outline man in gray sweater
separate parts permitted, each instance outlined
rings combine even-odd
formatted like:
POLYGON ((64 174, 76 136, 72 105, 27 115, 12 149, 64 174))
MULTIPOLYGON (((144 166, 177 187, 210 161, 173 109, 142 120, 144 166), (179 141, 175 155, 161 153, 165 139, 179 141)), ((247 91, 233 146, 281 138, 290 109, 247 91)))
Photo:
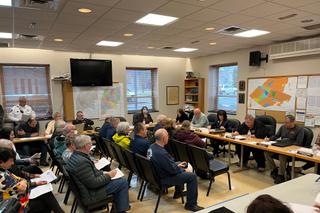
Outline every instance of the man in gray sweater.
MULTIPOLYGON (((281 142, 289 143, 292 145, 303 146, 304 132, 304 131, 303 127, 297 126, 295 123, 295 117, 292 115, 286 115, 285 118, 285 123, 280 128, 274 136, 270 137, 270 140, 275 140, 279 138, 281 138, 281 142)), ((274 153, 266 152, 265 151, 265 156, 267 163, 272 170, 271 172, 271 176, 275 179, 276 184, 284 182, 285 180, 284 176, 286 167, 287 159, 288 157, 283 155, 279 155, 279 159, 280 163, 279 168, 279 172, 273 159, 274 153)))
POLYGON ((193 127, 197 127, 198 128, 202 127, 207 128, 209 126, 209 122, 205 114, 201 112, 202 111, 198 108, 197 108, 195 109, 194 110, 194 115, 192 119, 192 123, 191 121, 193 127))

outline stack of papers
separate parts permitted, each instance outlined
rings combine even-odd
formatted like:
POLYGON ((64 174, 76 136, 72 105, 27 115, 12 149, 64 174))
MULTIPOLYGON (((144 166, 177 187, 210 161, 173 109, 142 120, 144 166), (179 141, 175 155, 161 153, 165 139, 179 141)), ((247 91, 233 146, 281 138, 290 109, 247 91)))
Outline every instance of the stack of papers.
POLYGON ((39 178, 35 178, 31 179, 31 182, 46 181, 48 183, 50 183, 57 178, 53 172, 51 171, 53 170, 47 170, 47 171, 41 174, 39 178))
POLYGON ((96 163, 95 162, 95 167, 99 170, 110 164, 110 161, 108 160, 104 157, 102 158, 96 163))
POLYGON ((273 144, 277 142, 275 141, 262 141, 264 142, 260 142, 260 144, 267 145, 268 145, 268 146, 273 144))
POLYGON ((124 176, 123 172, 118 168, 115 169, 117 173, 116 174, 112 179, 111 177, 112 180, 120 178, 124 176))
POLYGON ((48 184, 35 187, 36 188, 31 189, 30 196, 29 194, 29 199, 33 199, 38 197, 46 193, 53 191, 53 189, 51 183, 48 183, 48 184))
POLYGON ((313 150, 310 148, 302 148, 304 147, 300 148, 297 150, 298 155, 299 154, 310 156, 313 156, 313 150))
POLYGON ((246 136, 241 135, 237 135, 236 137, 235 135, 235 139, 240 140, 245 140, 246 138, 246 136))

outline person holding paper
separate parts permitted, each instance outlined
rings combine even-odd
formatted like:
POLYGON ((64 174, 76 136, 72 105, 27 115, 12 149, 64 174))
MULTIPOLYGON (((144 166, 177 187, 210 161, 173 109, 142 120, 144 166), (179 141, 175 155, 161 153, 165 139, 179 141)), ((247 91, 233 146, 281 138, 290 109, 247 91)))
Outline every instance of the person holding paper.
POLYGON ((112 179, 116 174, 116 170, 112 170, 108 172, 98 170, 95 166, 91 159, 89 155, 92 144, 91 138, 86 135, 80 135, 76 137, 74 142, 76 149, 71 156, 67 163, 66 168, 70 175, 74 180, 78 187, 82 196, 84 205, 90 205, 94 203, 99 200, 104 200, 110 194, 114 194, 115 200, 116 208, 118 212, 126 212, 129 208, 128 184, 126 180, 122 178, 112 179))
POLYGON ((15 153, 12 149, 0 147, 0 202, 12 198, 18 198, 20 201, 22 206, 26 207, 28 213, 49 213, 53 211, 55 213, 65 213, 62 209, 52 193, 50 192, 43 194, 33 199, 29 199, 29 189, 33 187, 47 184, 47 181, 40 181, 32 183, 26 180, 15 175, 8 170, 14 163, 15 153))
MULTIPOLYGON (((242 135, 250 135, 251 138, 258 138, 263 139, 269 136, 268 134, 268 130, 262 122, 256 119, 253 115, 247 114, 245 117, 245 121, 239 126, 236 132, 232 133, 233 136, 242 135)), ((242 162, 244 166, 248 167, 248 162, 251 151, 252 153, 254 158, 257 163, 257 165, 258 171, 263 172, 265 169, 265 161, 264 152, 261 150, 248 147, 243 147, 243 162, 242 162)), ((241 153, 241 147, 240 145, 236 145, 236 153, 240 159, 241 153)))
MULTIPOLYGON (((293 144, 292 145, 303 146, 304 131, 302 127, 296 125, 295 122, 295 117, 292 115, 286 115, 285 117, 285 121, 284 125, 281 126, 277 132, 276 135, 270 137, 270 140, 273 141, 279 138, 281 138, 281 142, 293 144)), ((276 184, 281 183, 285 181, 285 177, 284 176, 288 157, 284 155, 279 155, 279 162, 280 160, 279 170, 277 167, 274 161, 273 156, 276 154, 269 152, 265 152, 265 157, 269 166, 270 169, 272 170, 270 174, 276 184)))
POLYGON ((160 179, 161 184, 166 185, 175 185, 175 190, 174 197, 175 199, 183 196, 183 187, 186 182, 187 186, 187 201, 185 205, 185 209, 191 211, 198 211, 204 208, 197 205, 198 191, 197 177, 194 173, 185 171, 186 162, 179 163, 179 164, 175 162, 172 156, 171 157, 164 147, 168 142, 168 132, 164 129, 160 129, 155 132, 155 143, 152 144, 148 150, 147 158, 151 160, 155 168, 156 172, 160 179))

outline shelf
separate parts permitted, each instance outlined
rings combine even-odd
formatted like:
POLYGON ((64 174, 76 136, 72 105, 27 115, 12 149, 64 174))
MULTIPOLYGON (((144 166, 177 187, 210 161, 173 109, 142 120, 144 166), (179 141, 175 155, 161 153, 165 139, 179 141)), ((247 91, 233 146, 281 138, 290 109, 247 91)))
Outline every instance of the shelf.
POLYGON ((198 96, 200 94, 196 93, 186 93, 185 96, 198 96))
POLYGON ((185 86, 186 90, 188 88, 198 88, 198 86, 185 86))
POLYGON ((197 101, 185 101, 185 103, 196 104, 199 102, 197 101))

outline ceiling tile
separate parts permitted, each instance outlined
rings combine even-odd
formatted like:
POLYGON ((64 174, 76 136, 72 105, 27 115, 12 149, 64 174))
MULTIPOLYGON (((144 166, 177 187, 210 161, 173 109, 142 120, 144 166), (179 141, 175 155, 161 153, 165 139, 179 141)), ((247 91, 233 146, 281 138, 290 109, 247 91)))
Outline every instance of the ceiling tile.
POLYGON ((134 22, 144 16, 145 14, 141 12, 137 12, 133 11, 119 9, 113 8, 105 14, 102 18, 108 20, 124 21, 127 22, 134 22))
POLYGON ((56 20, 55 23, 58 24, 67 24, 72 25, 72 24, 88 26, 93 23, 96 19, 95 17, 88 17, 76 15, 66 14, 60 14, 56 20))
POLYGON ((74 2, 79 2, 84 3, 97 5, 110 6, 110 7, 115 5, 119 2, 121 1, 119 0, 89 0, 91 1, 85 0, 71 0, 74 2))
POLYGON ((52 22, 56 18, 57 14, 58 13, 41 10, 31 9, 18 8, 15 8, 15 18, 18 19, 30 20, 30 22, 36 22, 39 20, 47 22, 52 22))
POLYGON ((115 7, 117 8, 131 10, 143 12, 149 13, 150 12, 167 3, 169 1, 167 0, 147 0, 149 1, 141 0, 121 0, 115 7))
POLYGON ((235 0, 224 0, 220 1, 209 7, 211 8, 221 10, 234 13, 254 6, 266 2, 262 0, 235 0))
POLYGON ((221 0, 208 0, 204 1, 194 0, 175 0, 176 2, 180 2, 188 4, 202 7, 206 7, 211 5, 221 0))
POLYGON ((192 20, 201 21, 209 22, 220 18, 228 15, 228 13, 216 10, 210 9, 203 9, 191 15, 187 16, 187 18, 192 20))
POLYGON ((189 20, 184 18, 180 19, 179 19, 175 22, 169 25, 175 28, 184 29, 192 29, 198 26, 200 26, 204 24, 204 22, 198 21, 189 20))
POLYGON ((315 2, 319 2, 319 0, 293 0, 295 1, 289 0, 269 0, 272 1, 274 3, 275 3, 291 7, 299 7, 310 4, 315 2))
POLYGON ((201 9, 201 7, 194 6, 192 5, 184 4, 177 2, 171 2, 161 7, 154 11, 152 12, 154 13, 163 15, 172 16, 180 18, 190 14, 201 9))
POLYGON ((216 20, 214 21, 217 23, 225 26, 238 25, 242 23, 250 21, 256 19, 253 17, 247 16, 239 14, 232 14, 216 20))
POLYGON ((0 18, 12 18, 12 9, 9 7, 0 7, 0 18))
POLYGON ((60 14, 70 14, 87 18, 98 17, 105 13, 107 11, 111 9, 110 7, 98 5, 90 4, 82 2, 72 2, 68 1, 61 11, 60 14), (81 13, 77 10, 81 8, 87 8, 92 10, 92 12, 90 13, 81 13))
POLYGON ((69 24, 54 24, 50 30, 50 32, 70 32, 79 33, 83 31, 88 27, 83 25, 69 24))
POLYGON ((310 4, 299 8, 302 10, 318 14, 320 14, 320 2, 316 2, 318 3, 310 4))
POLYGON ((273 14, 290 9, 289 7, 282 6, 277 4, 269 3, 271 2, 266 2, 242 11, 240 13, 250 16, 261 17, 265 17, 270 15, 273 14))

